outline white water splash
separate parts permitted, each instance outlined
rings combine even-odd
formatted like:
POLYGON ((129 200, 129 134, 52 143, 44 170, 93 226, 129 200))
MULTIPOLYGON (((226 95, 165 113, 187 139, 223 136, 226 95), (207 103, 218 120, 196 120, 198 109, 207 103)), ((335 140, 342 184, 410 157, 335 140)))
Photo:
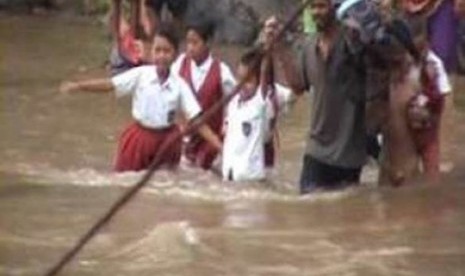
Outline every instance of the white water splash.
MULTIPOLYGON (((310 194, 311 195, 299 196, 295 183, 282 181, 275 183, 268 181, 270 183, 239 183, 223 182, 215 175, 182 163, 179 169, 175 171, 160 170, 156 172, 143 191, 144 193, 168 197, 185 197, 204 201, 227 202, 238 200, 249 200, 305 202, 336 201, 352 196, 356 193, 357 189, 347 189, 342 191, 310 194)), ((23 164, 7 167, 0 167, 0 171, 5 171, 19 175, 28 182, 41 185, 71 185, 85 187, 130 187, 139 181, 144 176, 145 171, 139 172, 117 173, 100 171, 90 168, 84 168, 63 170, 55 168, 48 164, 23 164)))

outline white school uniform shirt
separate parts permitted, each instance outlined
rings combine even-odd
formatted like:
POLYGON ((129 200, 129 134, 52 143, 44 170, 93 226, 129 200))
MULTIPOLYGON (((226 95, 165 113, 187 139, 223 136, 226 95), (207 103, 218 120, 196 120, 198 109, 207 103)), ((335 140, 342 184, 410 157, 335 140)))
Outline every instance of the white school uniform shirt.
POLYGON ((229 180, 230 174, 233 181, 247 181, 265 179, 264 151, 265 133, 267 121, 266 110, 266 102, 260 89, 259 89, 252 98, 246 101, 240 101, 240 96, 236 95, 231 101, 228 107, 226 129, 226 136, 224 142, 223 150, 222 171, 224 180, 229 180))
MULTIPOLYGON (((289 88, 278 83, 275 83, 275 89, 276 99, 278 107, 278 111, 283 113, 287 112, 287 108, 289 104, 294 98, 293 92, 289 88)), ((274 119, 280 115, 276 114, 275 103, 272 102, 274 101, 271 97, 271 90, 267 94, 266 103, 266 107, 267 121, 265 133, 266 138, 269 139, 272 137, 273 133, 272 134, 271 124, 274 119)))
POLYGON ((442 61, 433 51, 429 50, 426 57, 426 61, 429 63, 433 64, 437 75, 436 84, 439 91, 441 95, 446 95, 450 93, 451 93, 452 89, 448 76, 443 63, 442 61))
MULTIPOLYGON (((204 83, 214 61, 212 55, 208 55, 210 56, 199 66, 195 62, 191 60, 190 65, 191 75, 194 88, 196 93, 198 93, 204 83)), ((227 95, 233 91, 236 85, 236 81, 229 67, 224 62, 220 62, 220 73, 223 92, 227 95)), ((186 58, 186 54, 181 54, 174 63, 172 67, 173 71, 179 74, 183 63, 185 58, 186 58)))
POLYGON ((112 78, 112 82, 118 98, 127 95, 132 95, 132 116, 138 123, 147 128, 158 129, 169 127, 175 123, 176 114, 181 110, 190 120, 200 114, 201 108, 190 87, 179 75, 172 72, 163 84, 159 78, 155 66, 141 66, 127 71, 112 78))

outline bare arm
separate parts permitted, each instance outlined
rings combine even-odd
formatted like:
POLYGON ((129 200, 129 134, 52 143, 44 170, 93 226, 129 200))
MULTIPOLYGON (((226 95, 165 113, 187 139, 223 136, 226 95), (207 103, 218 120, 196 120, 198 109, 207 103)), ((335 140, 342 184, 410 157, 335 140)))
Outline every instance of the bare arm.
POLYGON ((198 129, 199 134, 212 145, 219 151, 221 151, 222 147, 222 143, 218 136, 214 133, 208 125, 204 124, 198 129))
POLYGON ((273 84, 274 84, 274 71, 273 60, 272 55, 268 54, 264 56, 264 57, 261 64, 260 81, 259 79, 263 98, 267 99, 268 95, 268 87, 273 84))
POLYGON ((92 79, 80 81, 67 81, 62 83, 60 87, 60 92, 65 93, 78 92, 82 91, 84 92, 88 92, 101 93, 110 92, 114 90, 113 84, 110 79, 106 78, 100 79, 92 79))
POLYGON ((301 75, 297 72, 297 67, 295 63, 295 59, 292 54, 282 48, 278 48, 276 52, 277 59, 284 73, 285 80, 292 91, 296 96, 301 96, 305 90, 305 86, 302 82, 302 80, 297 76, 301 75))
POLYGON ((264 33, 263 42, 262 42, 266 50, 272 47, 273 53, 277 58, 279 64, 284 73, 284 76, 293 93, 296 95, 302 95, 305 89, 305 86, 301 79, 297 76, 300 76, 297 71, 298 70, 296 65, 295 58, 289 51, 285 49, 285 46, 278 42, 273 45, 272 46, 272 42, 275 38, 280 28, 282 27, 275 16, 273 16, 266 20, 263 32, 264 33))
POLYGON ((146 0, 141 0, 140 3, 140 21, 139 23, 141 27, 145 34, 146 35, 150 37, 154 30, 153 31, 154 26, 152 26, 151 19, 149 14, 149 10, 147 9, 147 5, 146 0))

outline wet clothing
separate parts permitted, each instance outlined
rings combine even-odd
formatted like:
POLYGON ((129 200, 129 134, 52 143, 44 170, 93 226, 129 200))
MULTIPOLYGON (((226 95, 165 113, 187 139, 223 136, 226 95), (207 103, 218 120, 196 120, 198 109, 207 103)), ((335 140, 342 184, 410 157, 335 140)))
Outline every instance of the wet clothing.
POLYGON ((142 126, 138 123, 134 122, 123 132, 120 138, 114 167, 114 170, 118 172, 133 171, 138 171, 146 169, 150 166, 154 159, 159 153, 163 144, 177 136, 178 136, 177 140, 173 140, 170 147, 165 150, 163 154, 159 156, 161 165, 169 168, 173 168, 177 167, 180 161, 181 153, 182 139, 181 141, 180 131, 177 126, 172 126, 165 129, 150 129, 142 126))
POLYGON ((168 9, 172 13, 174 17, 182 17, 185 13, 187 9, 188 5, 188 1, 186 0, 147 0, 146 5, 153 9, 155 13, 160 14, 163 8, 163 5, 166 4, 168 9))
POLYGON ((212 72, 213 67, 214 63, 218 63, 219 66, 221 87, 224 93, 228 94, 232 92, 236 85, 236 81, 232 72, 228 65, 215 58, 211 55, 200 65, 198 65, 191 59, 186 56, 186 54, 181 54, 177 59, 172 68, 174 72, 179 72, 183 78, 186 74, 190 74, 188 82, 192 87, 193 91, 198 95, 207 78, 212 72))
MULTIPOLYGON (((180 134, 175 122, 176 114, 181 111, 186 115, 188 119, 192 119, 200 114, 201 108, 187 83, 175 73, 170 73, 169 77, 162 83, 157 74, 155 66, 141 66, 111 78, 118 97, 132 95, 132 116, 136 122, 129 126, 120 138, 115 167, 115 171, 135 171, 145 169, 149 166, 154 157, 159 153, 162 144, 175 135, 180 134)), ((182 141, 180 137, 162 156, 162 163, 172 166, 178 165, 181 152, 182 141)))
POLYGON ((454 0, 442 0, 442 1, 432 15, 428 19, 428 29, 429 41, 432 49, 440 58, 444 63, 447 72, 453 72, 457 69, 458 55, 457 47, 459 40, 459 31, 458 33, 459 20, 454 10, 454 0))
POLYGON ((346 170, 353 172, 359 171, 366 161, 365 99, 366 83, 366 76, 362 53, 352 53, 343 37, 343 33, 339 30, 335 40, 329 51, 328 57, 325 61, 318 47, 318 35, 313 37, 304 44, 300 61, 301 80, 308 92, 312 86, 314 93, 312 93, 310 127, 305 154, 307 159, 313 162, 304 162, 300 181, 302 188, 313 182, 323 185, 329 184, 328 182, 341 182, 357 180, 352 173, 338 173, 346 170), (335 177, 325 176, 327 173, 336 175, 335 177))
POLYGON ((187 83, 175 73, 171 73, 166 81, 163 84, 157 75, 155 66, 141 66, 111 78, 116 91, 116 96, 121 97, 127 95, 132 95, 132 117, 143 126, 154 129, 167 128, 174 125, 176 116, 180 111, 187 115, 188 120, 200 115, 201 109, 193 93, 187 83))
POLYGON ((225 181, 244 181, 261 180, 265 178, 264 150, 265 138, 265 131, 267 122, 266 109, 266 100, 261 89, 257 89, 254 95, 250 99, 242 100, 240 94, 236 95, 231 101, 228 107, 226 123, 226 133, 223 152, 222 172, 225 181))
MULTIPOLYGON (((180 73, 180 76, 189 84, 200 104, 203 111, 209 110, 214 104, 222 100, 225 95, 233 91, 235 84, 235 80, 228 66, 211 56, 199 66, 192 60, 184 55, 182 55, 173 66, 173 70, 180 73)), ((210 169, 219 152, 212 145, 198 134, 194 134, 190 136, 185 149, 185 154, 188 160, 204 169, 210 169)), ((224 114, 223 110, 219 110, 211 119, 206 122, 215 134, 221 137, 223 128, 224 114)))
POLYGON ((303 168, 301 173, 300 192, 303 194, 321 190, 335 190, 358 184, 360 180, 361 168, 347 168, 329 165, 318 160, 309 155, 305 155, 303 159, 303 168))
POLYGON ((311 40, 304 49, 300 71, 307 90, 313 87, 313 95, 311 103, 311 120, 310 129, 307 139, 306 153, 318 160, 329 165, 351 168, 361 167, 365 162, 366 157, 364 113, 365 107, 364 97, 366 83, 362 55, 358 54, 351 54, 341 34, 336 40, 325 62, 317 46, 317 39, 311 40))

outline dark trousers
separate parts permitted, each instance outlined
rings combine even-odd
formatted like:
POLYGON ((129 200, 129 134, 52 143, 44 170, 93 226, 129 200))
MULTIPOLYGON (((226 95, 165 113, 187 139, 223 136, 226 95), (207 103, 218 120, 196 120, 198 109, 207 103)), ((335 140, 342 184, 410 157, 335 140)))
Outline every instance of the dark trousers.
POLYGON ((337 190, 345 188, 352 185, 356 185, 360 182, 361 168, 346 168, 329 165, 321 162, 315 159, 309 155, 305 155, 303 159, 303 166, 300 181, 300 192, 303 194, 321 190, 337 190))

